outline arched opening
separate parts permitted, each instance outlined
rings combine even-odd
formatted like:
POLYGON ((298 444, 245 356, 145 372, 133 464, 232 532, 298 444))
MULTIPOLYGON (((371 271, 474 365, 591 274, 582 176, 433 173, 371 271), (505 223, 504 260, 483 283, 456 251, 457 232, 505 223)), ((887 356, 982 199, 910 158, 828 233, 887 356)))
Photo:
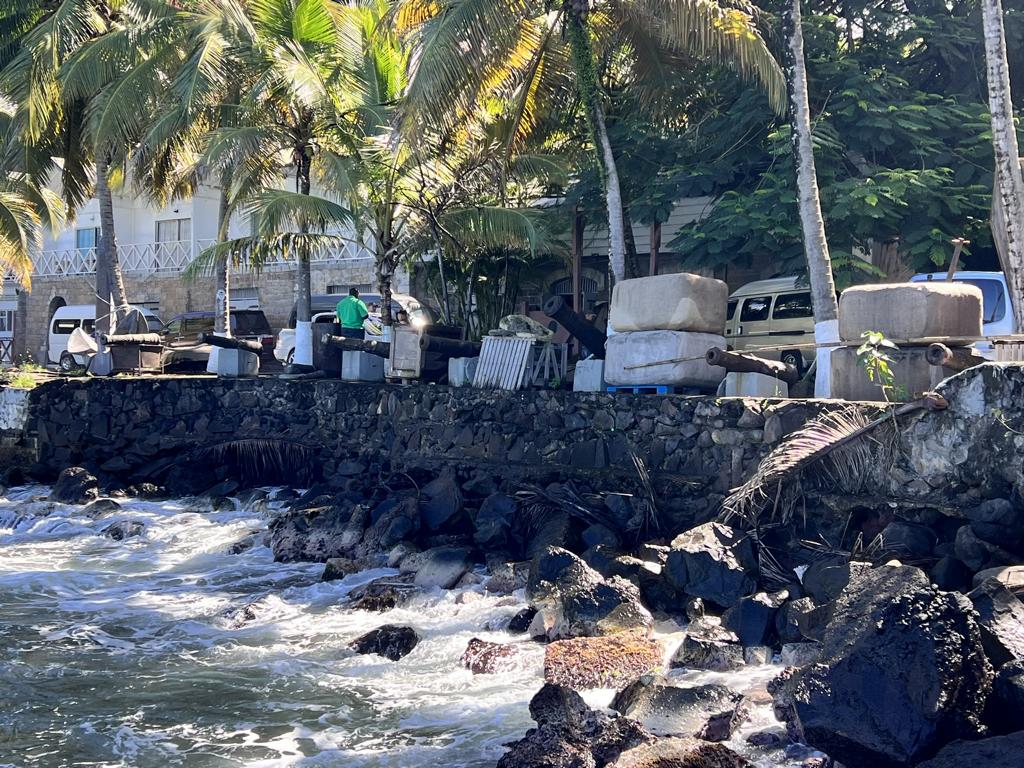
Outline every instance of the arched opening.
POLYGON ((40 350, 40 361, 45 365, 49 360, 49 341, 50 329, 54 314, 58 309, 67 305, 67 301, 61 296, 53 296, 48 305, 46 325, 44 329, 42 344, 40 350))

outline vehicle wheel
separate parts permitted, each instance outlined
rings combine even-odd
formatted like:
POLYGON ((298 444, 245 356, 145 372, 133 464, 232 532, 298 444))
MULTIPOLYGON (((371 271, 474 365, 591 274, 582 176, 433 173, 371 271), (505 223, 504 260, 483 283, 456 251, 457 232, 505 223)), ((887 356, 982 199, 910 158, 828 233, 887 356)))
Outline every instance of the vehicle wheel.
POLYGON ((788 351, 784 351, 781 355, 782 362, 792 365, 796 368, 798 372, 802 374, 803 370, 803 362, 801 353, 799 351, 792 350, 788 351))
POLYGON ((64 373, 69 373, 77 368, 78 366, 73 356, 66 352, 61 355, 59 362, 59 369, 64 373))
POLYGON ((288 367, 292 365, 294 361, 294 349, 289 351, 285 363, 288 367))

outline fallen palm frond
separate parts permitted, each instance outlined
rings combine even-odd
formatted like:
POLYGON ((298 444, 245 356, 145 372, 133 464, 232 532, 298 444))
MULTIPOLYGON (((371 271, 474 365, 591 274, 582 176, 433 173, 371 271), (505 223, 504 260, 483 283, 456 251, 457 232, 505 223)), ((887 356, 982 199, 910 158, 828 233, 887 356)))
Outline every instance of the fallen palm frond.
POLYGON ((927 393, 920 398, 870 420, 855 406, 821 415, 790 435, 762 461, 754 475, 723 502, 721 516, 726 522, 740 519, 755 525, 767 505, 774 500, 774 512, 782 510, 781 517, 788 519, 794 498, 792 488, 809 468, 814 467, 817 479, 844 492, 854 493, 859 491, 872 466, 887 464, 886 454, 891 448, 891 442, 875 441, 871 444, 859 439, 883 425, 895 425, 897 417, 919 410, 943 410, 946 406, 946 400, 936 393, 927 393))
POLYGON ((642 522, 637 531, 638 540, 645 536, 653 536, 660 532, 661 526, 657 501, 652 479, 646 463, 630 445, 630 454, 644 492, 644 498, 638 500, 642 515, 642 522))
POLYGON ((229 467, 233 476, 246 483, 266 485, 284 482, 293 485, 307 485, 315 479, 316 452, 309 446, 289 440, 266 438, 247 438, 228 441, 199 449, 193 457, 198 460, 209 460, 229 467))

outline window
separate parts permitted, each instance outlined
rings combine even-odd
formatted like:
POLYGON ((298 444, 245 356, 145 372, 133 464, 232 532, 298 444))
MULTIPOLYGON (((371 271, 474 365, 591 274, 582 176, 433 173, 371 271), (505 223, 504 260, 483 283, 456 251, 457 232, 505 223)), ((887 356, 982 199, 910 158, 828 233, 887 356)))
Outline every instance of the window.
POLYGON ((757 297, 749 298, 744 301, 740 318, 741 322, 751 322, 768 320, 772 297, 768 296, 757 297))
POLYGON ((165 333, 169 335, 179 335, 181 328, 181 320, 175 319, 168 323, 165 329, 165 333))
POLYGON ((161 243, 186 242, 191 241, 191 219, 187 218, 156 221, 156 242, 161 243))
POLYGON ((727 320, 733 319, 737 305, 738 305, 738 300, 733 299, 728 301, 727 308, 727 320))
POLYGON ((772 315, 772 319, 799 319, 813 317, 810 292, 804 292, 800 293, 782 294, 776 297, 774 309, 772 315))
POLYGON ((0 310, 0 334, 13 334, 14 330, 15 314, 15 310, 0 310))
POLYGON ((997 322, 1003 319, 1006 313, 1006 295, 1001 283, 996 280, 958 280, 958 281, 976 286, 981 290, 983 298, 983 323, 987 324, 997 322))
MULTIPOLYGON (((331 284, 327 286, 327 293, 330 295, 347 295, 352 284, 343 285, 339 284, 331 284)), ((360 284, 354 286, 362 294, 370 291, 372 287, 368 284, 360 284)))
POLYGON ((80 250, 85 250, 97 247, 100 235, 100 228, 82 228, 75 231, 76 243, 76 248, 80 250))
POLYGON ((267 320, 262 312, 241 312, 232 315, 232 319, 233 331, 240 336, 263 335, 271 335, 271 330, 267 320))
POLYGON ((181 332, 183 336, 196 335, 200 333, 212 333, 214 328, 214 317, 185 318, 182 322, 181 332))
POLYGON ((95 319, 86 319, 82 321, 82 328, 85 333, 90 334, 94 333, 95 327, 95 319))
POLYGON ((79 327, 80 322, 76 319, 58 319, 53 321, 52 333, 62 335, 67 335, 71 334, 73 330, 79 327))

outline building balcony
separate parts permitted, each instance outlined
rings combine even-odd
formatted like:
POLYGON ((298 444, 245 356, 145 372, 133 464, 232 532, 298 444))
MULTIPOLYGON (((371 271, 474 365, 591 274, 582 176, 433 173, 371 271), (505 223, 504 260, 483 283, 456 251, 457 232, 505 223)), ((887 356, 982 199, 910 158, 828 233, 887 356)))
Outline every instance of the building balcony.
MULTIPOLYGON (((127 275, 170 275, 182 273, 203 250, 214 243, 206 240, 118 245, 117 252, 122 272, 127 275)), ((43 278, 80 276, 94 274, 96 265, 96 248, 72 248, 41 251, 33 260, 33 276, 43 278)), ((363 246, 355 243, 348 243, 341 247, 323 247, 312 258, 313 264, 325 264, 373 260, 373 253, 363 246)), ((295 261, 282 259, 263 264, 262 271, 280 271, 294 268, 295 261)), ((250 267, 235 267, 236 271, 251 271, 250 267)))

